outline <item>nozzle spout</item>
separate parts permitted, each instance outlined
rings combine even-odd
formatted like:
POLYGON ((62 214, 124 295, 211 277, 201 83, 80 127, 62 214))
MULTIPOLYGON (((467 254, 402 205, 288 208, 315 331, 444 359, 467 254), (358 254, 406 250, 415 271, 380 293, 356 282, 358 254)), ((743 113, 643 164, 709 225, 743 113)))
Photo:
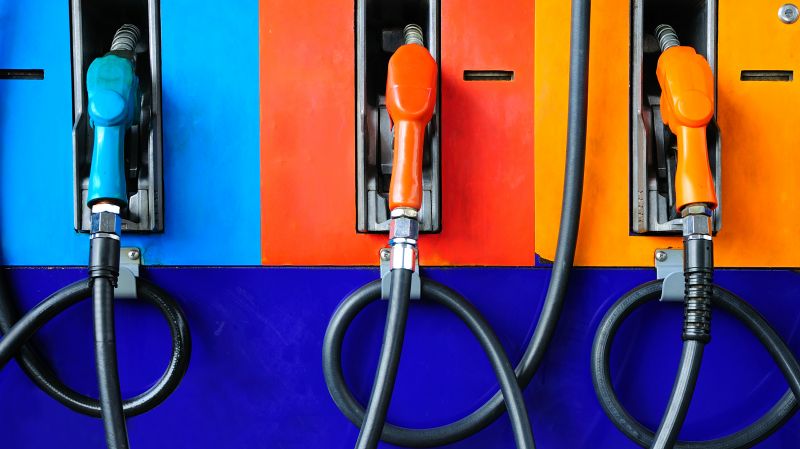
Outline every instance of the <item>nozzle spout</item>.
POLYGON ((141 35, 139 28, 137 26, 130 24, 125 24, 118 29, 113 38, 111 46, 111 51, 128 51, 133 52, 135 49, 140 39, 141 35))
POLYGON ((677 34, 673 28, 669 25, 665 24, 661 24, 656 27, 655 32, 662 52, 663 52, 672 47, 680 46, 680 42, 678 38, 677 34))
POLYGON ((409 24, 404 28, 404 32, 405 44, 416 44, 424 47, 424 36, 422 28, 418 25, 414 24, 409 24))

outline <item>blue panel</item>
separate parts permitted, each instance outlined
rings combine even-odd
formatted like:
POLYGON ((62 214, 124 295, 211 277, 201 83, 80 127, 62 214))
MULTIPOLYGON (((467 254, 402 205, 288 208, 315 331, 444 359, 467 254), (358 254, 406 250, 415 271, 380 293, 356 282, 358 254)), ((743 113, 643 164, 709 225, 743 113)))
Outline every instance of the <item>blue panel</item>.
MULTIPOLYGON (((186 309, 194 338, 193 358, 186 378, 173 397, 152 413, 129 420, 132 446, 139 449, 185 448, 210 449, 241 447, 296 449, 351 449, 358 433, 331 402, 321 374, 321 341, 330 314, 344 295, 378 275, 371 269, 284 268, 192 269, 149 269, 146 275, 177 296, 186 309)), ((589 371, 589 354, 596 326, 609 306, 627 290, 653 277, 651 270, 577 270, 553 347, 526 394, 539 449, 635 449, 607 420, 594 396, 589 371)), ((413 304, 391 418, 404 425, 435 425, 463 416, 492 393, 496 387, 489 366, 467 329, 446 311, 427 303, 413 304)), ((764 412, 785 390, 785 383, 759 342, 723 312, 714 312, 713 339, 707 350, 699 383, 683 436, 689 438, 710 438, 736 430, 764 412)), ((622 330, 613 354, 613 375, 623 401, 647 426, 656 427, 670 390, 681 345, 681 306, 654 304, 634 314, 622 330)), ((47 447, 94 449, 103 447, 101 422, 70 412, 37 390, 12 362, 0 374, 1 419, 3 446, 21 449, 47 447)), ((512 357, 517 359, 532 331, 550 273, 545 269, 463 269, 429 269, 426 274, 459 290, 483 310, 512 357)), ((143 390, 156 378, 167 357, 167 329, 156 314, 142 306, 126 303, 118 308, 123 390, 127 396, 143 390)), ((789 342, 794 351, 800 351, 798 300, 800 275, 786 271, 724 271, 717 274, 718 281, 753 303, 789 342)), ((95 392, 89 303, 84 303, 43 329, 40 340, 64 380, 90 394, 95 392)), ((346 341, 345 366, 347 376, 359 397, 367 397, 382 332, 385 304, 374 304, 355 323, 346 341)), ((49 292, 83 275, 82 270, 16 269, 12 275, 25 308, 49 292)), ((506 449, 514 447, 506 415, 481 433, 450 448, 467 449, 506 449)), ((800 435, 800 418, 795 417, 778 433, 759 445, 759 449, 796 448, 800 435)))
MULTIPOLYGON (((165 194, 165 233, 161 235, 125 237, 123 245, 142 247, 147 264, 180 265, 251 265, 260 264, 258 90, 258 0, 237 0, 223 3, 170 0, 162 4, 162 64, 165 194)), ((69 2, 46 0, 0 0, 0 68, 45 69, 44 81, 0 81, 0 223, 3 265, 81 265, 88 259, 88 238, 73 231, 72 159, 71 136, 72 116, 69 2)))
POLYGON ((72 158, 72 94, 69 10, 69 2, 54 2, 50 0, 0 0, 0 69, 44 69, 44 80, 0 80, 0 242, 2 263, 51 265, 87 263, 88 258, 88 239, 76 236, 73 227, 72 158))

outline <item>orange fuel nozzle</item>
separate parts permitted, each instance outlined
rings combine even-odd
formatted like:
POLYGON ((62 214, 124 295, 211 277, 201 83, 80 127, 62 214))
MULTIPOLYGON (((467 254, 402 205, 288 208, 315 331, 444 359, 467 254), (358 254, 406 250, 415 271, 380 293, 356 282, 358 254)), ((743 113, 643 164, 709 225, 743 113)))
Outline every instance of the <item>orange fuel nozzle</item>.
POLYGON ((679 212, 687 205, 702 203, 713 209, 717 204, 716 192, 709 164, 706 134, 706 128, 714 113, 714 93, 713 74, 709 63, 691 47, 681 46, 673 29, 667 25, 660 25, 655 29, 663 51, 657 64, 657 77, 662 90, 661 99, 661 112, 663 120, 677 137, 678 141, 677 169, 675 178, 676 192, 676 207, 679 212))
POLYGON ((421 207, 423 191, 422 180, 422 167, 425 129, 433 114, 437 97, 438 70, 436 63, 427 49, 423 46, 421 29, 415 25, 410 25, 405 28, 406 44, 398 48, 389 61, 386 91, 386 106, 394 127, 394 141, 393 166, 389 194, 389 209, 408 208, 418 211, 421 207))

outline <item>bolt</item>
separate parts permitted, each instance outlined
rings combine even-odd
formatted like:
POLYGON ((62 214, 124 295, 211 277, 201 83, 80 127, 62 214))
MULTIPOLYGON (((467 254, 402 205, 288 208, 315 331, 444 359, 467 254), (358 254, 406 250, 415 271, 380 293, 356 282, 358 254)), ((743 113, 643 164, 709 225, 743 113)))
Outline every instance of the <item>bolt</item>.
POLYGON ((389 261, 391 258, 391 253, 389 249, 388 248, 384 248, 380 250, 380 259, 383 261, 389 261))
POLYGON ((780 7, 778 14, 779 18, 783 23, 790 24, 796 23, 799 17, 800 19, 800 11, 796 5, 788 3, 780 7))
POLYGON ((667 260, 668 256, 668 255, 665 251, 661 250, 657 250, 655 254, 655 260, 659 262, 663 262, 667 260))
POLYGON ((130 249, 127 254, 128 258, 131 260, 137 260, 139 259, 141 255, 139 249, 133 248, 135 249, 130 249))

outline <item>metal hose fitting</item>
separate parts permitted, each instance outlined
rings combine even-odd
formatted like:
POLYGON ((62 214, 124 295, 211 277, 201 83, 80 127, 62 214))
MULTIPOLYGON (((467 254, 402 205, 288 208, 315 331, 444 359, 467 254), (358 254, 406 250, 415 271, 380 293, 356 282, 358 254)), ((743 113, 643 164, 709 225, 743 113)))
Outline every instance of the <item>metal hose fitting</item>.
POLYGON ((140 39, 141 35, 139 28, 132 24, 123 24, 116 32, 112 41, 111 47, 111 51, 134 51, 140 39))
POLYGON ((678 38, 677 34, 673 28, 669 25, 665 24, 661 24, 656 27, 655 31, 662 53, 671 47, 680 46, 680 42, 678 38))
POLYGON ((121 229, 120 206, 102 202, 92 206, 91 210, 90 253, 88 269, 90 278, 106 278, 110 280, 112 285, 116 286, 119 269, 120 241, 121 229))
POLYGON ((405 44, 416 44, 424 47, 424 36, 422 28, 418 25, 414 24, 409 24, 404 28, 404 32, 405 44))
POLYGON ((390 250, 390 269, 405 269, 411 271, 415 271, 418 255, 418 250, 417 246, 419 235, 419 223, 415 218, 401 217, 391 219, 390 226, 389 242, 390 250))

